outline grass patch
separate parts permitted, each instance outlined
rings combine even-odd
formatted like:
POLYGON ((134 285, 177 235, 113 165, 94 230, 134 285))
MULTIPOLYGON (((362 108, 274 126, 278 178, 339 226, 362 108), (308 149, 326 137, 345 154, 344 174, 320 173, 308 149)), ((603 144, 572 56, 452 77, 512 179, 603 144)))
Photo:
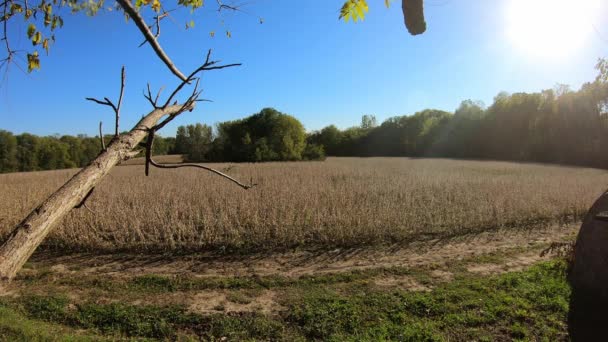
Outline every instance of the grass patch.
POLYGON ((96 341, 115 340, 111 337, 105 338, 102 336, 96 336, 82 333, 61 325, 48 323, 30 319, 13 309, 4 306, 0 306, 0 340, 5 341, 91 341, 96 341))
MULTIPOLYGON (((131 305, 123 302, 104 304, 89 302, 72 304, 65 296, 26 296, 10 300, 9 305, 27 317, 26 323, 34 319, 53 323, 42 328, 46 331, 56 331, 56 324, 65 325, 61 329, 85 329, 95 334, 135 338, 216 340, 225 337, 231 340, 294 340, 311 339, 334 340, 393 340, 416 341, 469 340, 508 340, 512 339, 559 340, 566 337, 566 319, 570 291, 565 279, 565 264, 559 260, 537 264, 528 270, 484 278, 472 275, 462 276, 450 283, 440 285, 431 292, 412 292, 396 289, 380 289, 369 282, 361 281, 366 272, 355 272, 340 276, 303 277, 288 284, 278 280, 273 283, 282 285, 280 304, 288 309, 276 317, 257 314, 226 314, 202 315, 189 312, 186 307, 177 305, 131 305)), ((174 291, 180 287, 163 277, 140 277, 128 286, 150 286, 151 291, 174 291)), ((228 297, 235 302, 245 302, 259 290, 238 290, 228 297)), ((395 274, 406 270, 394 269, 395 274)), ((261 286, 259 282, 248 283, 261 286)))
POLYGON ((565 324, 568 308, 569 288, 565 280, 565 264, 556 261, 537 265, 526 271, 487 278, 471 277, 440 286, 431 292, 415 292, 395 291, 389 292, 373 291, 345 294, 326 289, 307 291, 298 290, 294 292, 287 321, 298 327, 301 333, 308 338, 316 339, 323 338, 339 340, 349 339, 380 340, 390 339, 407 340, 472 340, 481 338, 488 333, 492 339, 521 339, 525 338, 554 340, 564 338, 565 324))

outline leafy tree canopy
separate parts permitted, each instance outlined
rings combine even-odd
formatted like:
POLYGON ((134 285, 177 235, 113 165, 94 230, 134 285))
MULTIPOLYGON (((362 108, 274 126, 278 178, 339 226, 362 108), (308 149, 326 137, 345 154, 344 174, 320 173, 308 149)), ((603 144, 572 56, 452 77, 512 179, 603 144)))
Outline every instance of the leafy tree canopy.
MULTIPOLYGON (((164 0, 118 0, 109 4, 104 0, 0 0, 0 23, 3 35, 2 39, 6 56, 0 60, 0 67, 5 66, 14 61, 17 53, 22 50, 12 45, 8 22, 17 19, 22 19, 26 28, 25 33, 32 47, 23 50, 27 56, 27 67, 29 72, 40 68, 40 57, 43 52, 48 55, 52 45, 56 40, 56 30, 63 27, 64 23, 63 16, 66 12, 77 13, 82 12, 89 16, 94 16, 100 11, 114 12, 124 16, 127 22, 132 20, 144 36, 155 52, 165 63, 173 73, 183 80, 186 78, 172 64, 156 40, 160 34, 161 21, 169 16, 170 12, 178 8, 186 8, 193 12, 205 6, 204 0, 179 0, 175 3, 164 0)), ((408 30, 412 34, 419 34, 425 31, 427 25, 424 21, 422 0, 402 0, 402 4, 404 16, 408 30)), ((339 17, 347 22, 351 20, 355 22, 364 19, 368 9, 368 0, 346 0, 341 7, 339 17)), ((240 11, 239 5, 224 3, 220 0, 216 0, 217 11, 240 11)), ((186 24, 186 28, 194 26, 194 20, 189 20, 186 24)), ((392 0, 383 0, 386 7, 390 6, 392 0)), ((226 36, 231 37, 230 31, 226 31, 226 36)), ((259 23, 264 23, 261 17, 259 23)), ((212 37, 216 33, 211 31, 212 37)))

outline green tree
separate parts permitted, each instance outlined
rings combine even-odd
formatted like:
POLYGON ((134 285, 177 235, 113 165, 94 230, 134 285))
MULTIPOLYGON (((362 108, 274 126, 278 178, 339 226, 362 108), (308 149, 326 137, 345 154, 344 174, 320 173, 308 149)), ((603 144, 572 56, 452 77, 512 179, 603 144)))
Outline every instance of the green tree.
POLYGON ((362 117, 361 124, 361 128, 366 129, 371 129, 376 127, 377 125, 377 120, 375 116, 376 115, 363 115, 362 117))
POLYGON ((4 130, 0 130, 0 172, 12 172, 18 170, 17 149, 17 138, 10 132, 4 130))
POLYGON ((338 155, 339 149, 342 142, 342 133, 334 124, 329 126, 325 127, 318 132, 315 132, 310 135, 308 139, 309 143, 318 145, 323 146, 325 152, 330 155, 338 155))
POLYGON ((71 159, 68 145, 63 143, 59 139, 52 137, 44 137, 39 140, 38 158, 39 168, 43 170, 51 170, 77 167, 76 165, 71 159))
POLYGON ((210 150, 213 137, 212 133, 212 129, 210 126, 198 123, 196 125, 187 125, 188 139, 188 146, 189 148, 186 159, 189 161, 201 162, 207 160, 207 154, 210 150))
POLYGON ((177 129, 174 151, 175 154, 187 154, 189 150, 188 139, 188 134, 185 126, 179 126, 177 129))
POLYGON ((85 166, 84 161, 83 155, 82 140, 74 136, 64 135, 58 140, 67 146, 69 157, 70 162, 75 166, 79 166, 80 167, 85 166))
POLYGON ((37 160, 39 145, 38 137, 27 133, 23 133, 17 137, 17 158, 19 167, 19 171, 34 171, 39 169, 38 164, 38 158, 37 160))
POLYGON ((241 120, 225 122, 218 124, 218 136, 213 145, 214 151, 213 155, 227 161, 272 161, 301 160, 306 144, 306 135, 303 125, 295 118, 271 108, 266 108, 258 113, 241 120))

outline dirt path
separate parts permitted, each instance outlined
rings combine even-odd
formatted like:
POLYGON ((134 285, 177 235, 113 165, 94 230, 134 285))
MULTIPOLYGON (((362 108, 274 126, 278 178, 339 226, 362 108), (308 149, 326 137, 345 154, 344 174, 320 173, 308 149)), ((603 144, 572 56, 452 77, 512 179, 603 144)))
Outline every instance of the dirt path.
POLYGON ((412 243, 402 246, 390 246, 324 251, 301 250, 281 253, 240 256, 222 256, 202 254, 184 256, 158 255, 96 255, 84 254, 57 256, 41 253, 34 256, 12 284, 0 291, 0 296, 15 298, 31 295, 46 296, 50 293, 64 293, 72 303, 93 302, 97 304, 126 303, 133 305, 179 305, 187 307, 189 311, 203 315, 225 313, 260 313, 276 315, 284 311, 294 293, 305 292, 310 289, 303 285, 307 280, 301 276, 314 275, 313 279, 322 280, 315 286, 330 287, 339 292, 343 285, 359 282, 381 290, 430 291, 440 284, 450 282, 460 276, 480 275, 484 276, 521 270, 543 259, 539 253, 554 242, 572 241, 578 230, 577 225, 523 231, 509 230, 490 232, 448 239, 412 243), (264 277, 275 279, 282 277, 281 283, 252 283, 264 277), (197 285, 180 287, 178 279, 186 279, 197 285), (365 271, 351 279, 345 272, 356 270, 365 271), (234 286, 213 285, 232 282, 234 286), (341 274, 347 277, 334 277, 341 274))
POLYGON ((475 273, 490 274, 507 270, 516 270, 541 260, 539 252, 550 243, 573 240, 578 230, 578 225, 572 225, 527 231, 505 230, 447 239, 411 243, 405 246, 389 246, 353 249, 337 249, 329 251, 300 250, 282 253, 241 256, 220 256, 208 254, 200 254, 184 256, 158 255, 95 255, 81 254, 65 256, 54 256, 42 253, 34 256, 30 262, 33 268, 50 268, 56 272, 77 272, 87 274, 118 276, 135 276, 145 274, 172 275, 176 274, 200 277, 230 277, 275 275, 289 277, 387 267, 416 267, 432 265, 439 268, 449 262, 497 253, 509 253, 510 259, 498 265, 485 263, 469 265, 468 270, 475 273))

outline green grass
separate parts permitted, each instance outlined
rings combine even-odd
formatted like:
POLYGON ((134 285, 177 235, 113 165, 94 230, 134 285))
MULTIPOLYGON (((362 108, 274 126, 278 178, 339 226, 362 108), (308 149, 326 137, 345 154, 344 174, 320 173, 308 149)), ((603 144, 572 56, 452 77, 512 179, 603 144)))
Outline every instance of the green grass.
POLYGON ((74 329, 61 325, 43 322, 27 318, 16 310, 6 307, 0 305, 0 340, 5 341, 91 341, 114 340, 111 337, 105 338, 101 336, 95 336, 78 332, 74 329))
MULTIPOLYGON (((286 309, 277 315, 264 315, 255 313, 202 315, 190 312, 182 305, 135 305, 125 301, 113 302, 89 300, 81 303, 71 302, 66 295, 44 296, 30 294, 11 299, 3 299, 4 306, 0 306, 0 337, 12 340, 68 340, 91 339, 92 335, 110 338, 120 336, 131 338, 214 340, 226 337, 230 340, 371 340, 435 341, 452 340, 557 340, 566 337, 566 319, 570 291, 565 279, 565 264, 561 261, 551 261, 538 264, 524 271, 489 277, 461 274, 453 282, 439 285, 430 292, 410 292, 396 288, 383 288, 374 285, 371 275, 383 277, 385 270, 367 271, 293 279, 289 282, 281 278, 271 280, 233 279, 222 286, 238 288, 228 295, 237 302, 245 302, 262 286, 272 288, 280 294, 280 302, 286 309), (88 335, 74 335, 75 331, 84 330, 88 335)), ((125 286, 148 290, 147 295, 160 295, 166 291, 176 291, 191 287, 172 278, 153 276, 132 278, 125 286)), ((198 290, 201 284, 191 285, 198 290)))
POLYGON ((380 340, 385 339, 412 340, 467 340, 488 338, 525 338, 554 340, 563 337, 568 306, 569 288, 564 279, 564 267, 562 263, 552 262, 536 266, 527 271, 483 279, 475 277, 456 281, 437 288, 431 292, 411 292, 395 291, 391 292, 365 291, 345 294, 323 289, 298 293, 302 300, 291 305, 288 321, 297 326, 306 337, 311 338, 380 340))

